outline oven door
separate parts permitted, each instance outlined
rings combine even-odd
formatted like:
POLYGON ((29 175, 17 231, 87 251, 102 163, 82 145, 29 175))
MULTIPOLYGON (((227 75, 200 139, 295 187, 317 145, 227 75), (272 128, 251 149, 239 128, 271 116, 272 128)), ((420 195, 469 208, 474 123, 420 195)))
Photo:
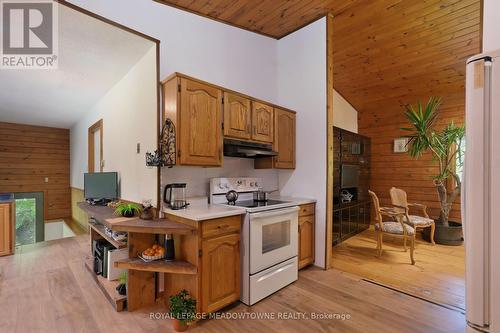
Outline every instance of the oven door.
POLYGON ((250 274, 254 274, 272 266, 294 257, 298 254, 298 207, 292 207, 290 208, 280 209, 250 214, 250 241, 249 245, 250 249, 250 274))

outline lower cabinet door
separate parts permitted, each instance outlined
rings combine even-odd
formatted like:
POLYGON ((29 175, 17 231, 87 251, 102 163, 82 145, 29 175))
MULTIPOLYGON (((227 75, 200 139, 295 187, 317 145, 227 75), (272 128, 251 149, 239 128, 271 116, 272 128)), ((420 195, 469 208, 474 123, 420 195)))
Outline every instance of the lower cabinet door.
POLYGON ((240 299, 240 234, 231 234, 209 239, 202 240, 202 280, 201 299, 203 312, 212 312, 220 309, 240 299))
POLYGON ((305 216, 299 217, 299 263, 298 267, 300 269, 314 262, 314 223, 315 215, 305 216))
POLYGON ((11 254, 11 227, 10 204, 0 204, 0 256, 7 255, 11 254))

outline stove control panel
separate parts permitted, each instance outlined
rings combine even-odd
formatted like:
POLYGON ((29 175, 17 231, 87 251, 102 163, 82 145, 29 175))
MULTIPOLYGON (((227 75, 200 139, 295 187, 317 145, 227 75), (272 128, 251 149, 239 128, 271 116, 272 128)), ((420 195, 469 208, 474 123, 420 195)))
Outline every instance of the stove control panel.
POLYGON ((246 178, 242 177, 240 178, 215 178, 211 179, 210 184, 210 190, 211 194, 224 194, 231 190, 234 190, 238 192, 253 192, 259 190, 262 182, 260 178, 246 178))

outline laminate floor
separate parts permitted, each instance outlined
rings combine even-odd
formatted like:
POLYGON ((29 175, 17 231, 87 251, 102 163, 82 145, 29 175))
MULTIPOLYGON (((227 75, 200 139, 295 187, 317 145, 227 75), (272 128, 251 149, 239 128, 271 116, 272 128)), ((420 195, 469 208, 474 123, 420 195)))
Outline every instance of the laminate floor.
MULTIPOLYGON (((465 320, 463 314, 363 281, 359 278, 334 269, 325 271, 313 267, 300 271, 298 281, 251 307, 238 304, 220 313, 223 318, 202 321, 189 331, 194 332, 387 332, 465 332, 465 320), (254 319, 260 316, 267 316, 267 319, 254 319)), ((0 258, 0 332, 16 333, 45 332, 100 332, 105 333, 172 332, 170 320, 154 320, 151 316, 166 309, 159 305, 153 308, 134 312, 115 312, 84 267, 84 259, 89 250, 88 236, 83 235, 21 247, 15 255, 0 258)))
POLYGON ((377 257, 375 231, 371 228, 350 238, 333 248, 332 267, 338 270, 344 271, 411 294, 420 297, 461 309, 465 309, 465 246, 455 246, 433 245, 417 237, 416 247, 414 255, 416 262, 415 266, 410 265, 409 251, 403 252, 402 240, 384 235, 384 250, 381 257, 377 257))

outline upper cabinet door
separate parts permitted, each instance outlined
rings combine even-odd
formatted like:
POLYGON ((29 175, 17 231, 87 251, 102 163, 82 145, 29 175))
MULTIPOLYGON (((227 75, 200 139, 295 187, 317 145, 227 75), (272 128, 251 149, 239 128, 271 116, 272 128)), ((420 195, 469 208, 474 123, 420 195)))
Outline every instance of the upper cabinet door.
POLYGON ((273 141, 273 127, 274 129, 273 109, 271 106, 261 103, 257 102, 253 102, 252 105, 252 140, 267 142, 272 143, 273 141))
POLYGON ((179 137, 179 163, 185 165, 212 166, 222 166, 222 91, 209 85, 182 78, 181 81, 181 99, 178 129, 179 137))
POLYGON ((250 100, 240 95, 227 92, 224 92, 224 136, 240 139, 244 139, 248 140, 251 139, 251 104, 250 100))
POLYGON ((295 113, 279 109, 275 109, 275 138, 274 145, 275 149, 278 153, 274 160, 274 167, 284 169, 295 169, 295 146, 296 138, 295 134, 296 122, 296 117, 295 113))

